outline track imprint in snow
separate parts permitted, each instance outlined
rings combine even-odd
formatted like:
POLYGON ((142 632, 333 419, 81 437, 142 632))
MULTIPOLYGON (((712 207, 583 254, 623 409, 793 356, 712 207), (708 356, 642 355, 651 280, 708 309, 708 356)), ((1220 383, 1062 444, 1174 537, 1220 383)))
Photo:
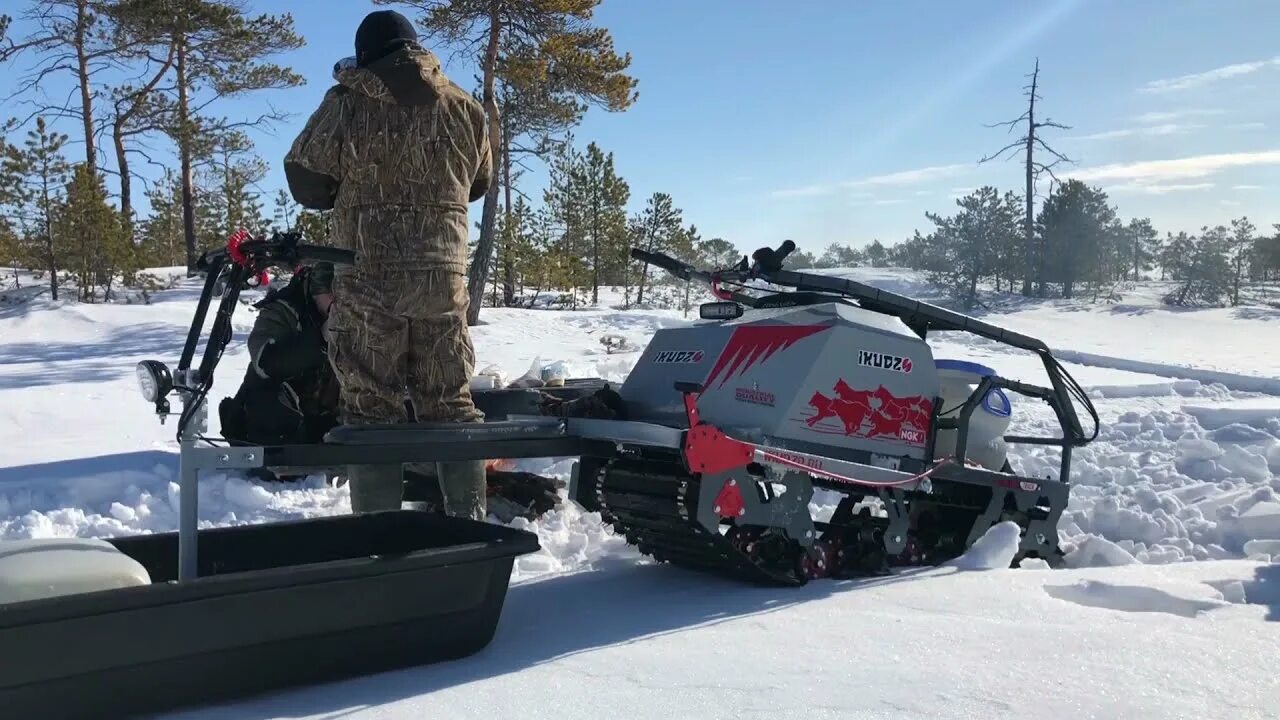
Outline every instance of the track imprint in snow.
POLYGON ((1227 606, 1229 602, 1200 601, 1179 597, 1159 589, 1149 587, 1117 585, 1099 581, 1086 580, 1072 585, 1046 585, 1044 589, 1050 597, 1084 606, 1133 613, 1166 613, 1194 619, 1203 613, 1227 606))
POLYGON ((1237 580, 1207 581, 1206 584, 1218 591, 1226 602, 1234 604, 1267 606, 1271 609, 1267 619, 1280 620, 1280 564, 1261 565, 1252 580, 1237 580))

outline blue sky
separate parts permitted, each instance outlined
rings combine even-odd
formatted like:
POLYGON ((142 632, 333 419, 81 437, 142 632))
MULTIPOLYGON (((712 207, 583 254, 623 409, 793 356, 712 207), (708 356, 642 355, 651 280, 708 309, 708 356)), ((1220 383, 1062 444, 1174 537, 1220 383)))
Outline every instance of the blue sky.
MULTIPOLYGON (((987 126, 1022 113, 1024 76, 1040 57, 1044 113, 1073 129, 1049 131, 1045 138, 1077 162, 1060 171, 1106 188, 1123 217, 1150 217, 1160 231, 1192 230, 1246 214, 1263 229, 1280 220, 1275 201, 1280 184, 1280 48, 1273 29, 1280 26, 1280 4, 1270 0, 1054 0, 991 2, 804 0, 604 0, 597 18, 613 32, 618 49, 633 53, 640 101, 626 113, 591 112, 575 135, 614 153, 618 169, 631 184, 634 209, 655 191, 667 191, 706 236, 722 236, 745 248, 792 238, 803 248, 897 240, 929 227, 925 211, 950 212, 956 196, 985 183, 1019 191, 1023 178, 1017 161, 978 165, 976 160, 1014 138, 987 126)), ((332 63, 350 52, 355 26, 372 5, 357 1, 249 0, 255 11, 292 12, 308 47, 283 58, 308 78, 306 87, 222 103, 219 113, 246 116, 268 101, 296 113, 292 121, 254 139, 273 167, 265 188, 281 187, 280 157, 329 84, 332 63)), ((471 86, 475 67, 442 51, 448 72, 464 86, 471 86)), ((525 185, 537 197, 542 179, 535 173, 525 185)), ((0 75, 0 93, 11 82, 0 75)))

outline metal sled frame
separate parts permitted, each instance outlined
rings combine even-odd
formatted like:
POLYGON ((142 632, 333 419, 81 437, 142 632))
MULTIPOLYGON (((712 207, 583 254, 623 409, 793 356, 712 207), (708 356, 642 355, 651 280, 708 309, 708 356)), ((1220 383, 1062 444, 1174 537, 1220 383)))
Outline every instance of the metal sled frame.
MULTIPOLYGON (((198 486, 205 471, 243 470, 266 467, 319 468, 365 464, 390 464, 506 458, 576 457, 611 458, 623 447, 654 447, 677 450, 683 446, 685 431, 648 423, 577 418, 514 416, 505 421, 471 424, 424 424, 341 426, 331 431, 323 444, 268 446, 200 446, 207 419, 205 400, 200 400, 201 405, 194 409, 180 448, 179 581, 198 577, 198 486)), ((193 401, 189 393, 180 393, 184 403, 193 401)))

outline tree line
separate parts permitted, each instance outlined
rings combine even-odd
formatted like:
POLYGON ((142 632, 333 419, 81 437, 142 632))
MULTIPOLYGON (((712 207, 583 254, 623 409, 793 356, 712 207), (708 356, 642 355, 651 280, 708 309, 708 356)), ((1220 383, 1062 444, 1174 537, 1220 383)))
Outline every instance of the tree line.
POLYGON ((1015 292, 1024 277, 1030 278, 1031 294, 1038 297, 1109 296, 1117 283, 1147 278, 1174 281, 1165 301, 1177 305, 1241 304, 1241 290, 1247 283, 1280 280, 1280 224, 1270 234, 1260 231, 1246 216, 1232 220, 1228 225, 1203 226, 1198 233, 1165 233, 1163 238, 1147 217, 1123 220, 1103 189, 1070 179, 1048 195, 1034 218, 1032 252, 1025 253, 1021 197, 986 186, 957 200, 954 215, 926 213, 935 228, 926 234, 919 233, 889 249, 890 263, 927 272, 933 281, 970 309, 980 304, 980 285, 993 284, 997 291, 1015 292))
POLYGON ((982 164, 1003 157, 1022 156, 1026 187, 1021 196, 987 185, 955 201, 958 208, 954 215, 925 214, 934 227, 928 234, 916 233, 892 249, 894 263, 924 271, 969 309, 979 304, 979 284, 989 282, 1012 293, 1019 282, 1023 296, 1074 298, 1082 292, 1110 297, 1116 282, 1139 279, 1158 268, 1160 279, 1177 281, 1164 300, 1175 305, 1242 303, 1241 287, 1248 282, 1268 281, 1280 275, 1280 224, 1271 236, 1260 231, 1246 216, 1230 221, 1230 225, 1203 226, 1198 233, 1159 234, 1148 217, 1123 221, 1104 190, 1075 179, 1060 181, 1053 169, 1072 160, 1045 142, 1044 131, 1071 127, 1036 114, 1043 111, 1038 58, 1023 92, 1027 108, 1019 117, 987 127, 1024 128, 1024 134, 978 162, 982 164), (1050 179, 1048 194, 1036 209, 1037 188, 1044 175, 1050 179))

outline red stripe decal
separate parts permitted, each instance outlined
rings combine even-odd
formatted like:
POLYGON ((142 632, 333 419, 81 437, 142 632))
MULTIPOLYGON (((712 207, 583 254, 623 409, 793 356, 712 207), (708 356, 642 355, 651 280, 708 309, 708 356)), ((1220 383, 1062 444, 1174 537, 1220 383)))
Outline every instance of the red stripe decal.
POLYGON ((787 348, 799 340, 830 328, 830 325, 771 325, 767 326, 748 326, 736 328, 722 353, 704 383, 704 387, 709 389, 714 381, 719 377, 721 386, 735 375, 742 374, 758 363, 766 360, 776 352, 787 348), (729 370, 721 376, 727 365, 729 370))

